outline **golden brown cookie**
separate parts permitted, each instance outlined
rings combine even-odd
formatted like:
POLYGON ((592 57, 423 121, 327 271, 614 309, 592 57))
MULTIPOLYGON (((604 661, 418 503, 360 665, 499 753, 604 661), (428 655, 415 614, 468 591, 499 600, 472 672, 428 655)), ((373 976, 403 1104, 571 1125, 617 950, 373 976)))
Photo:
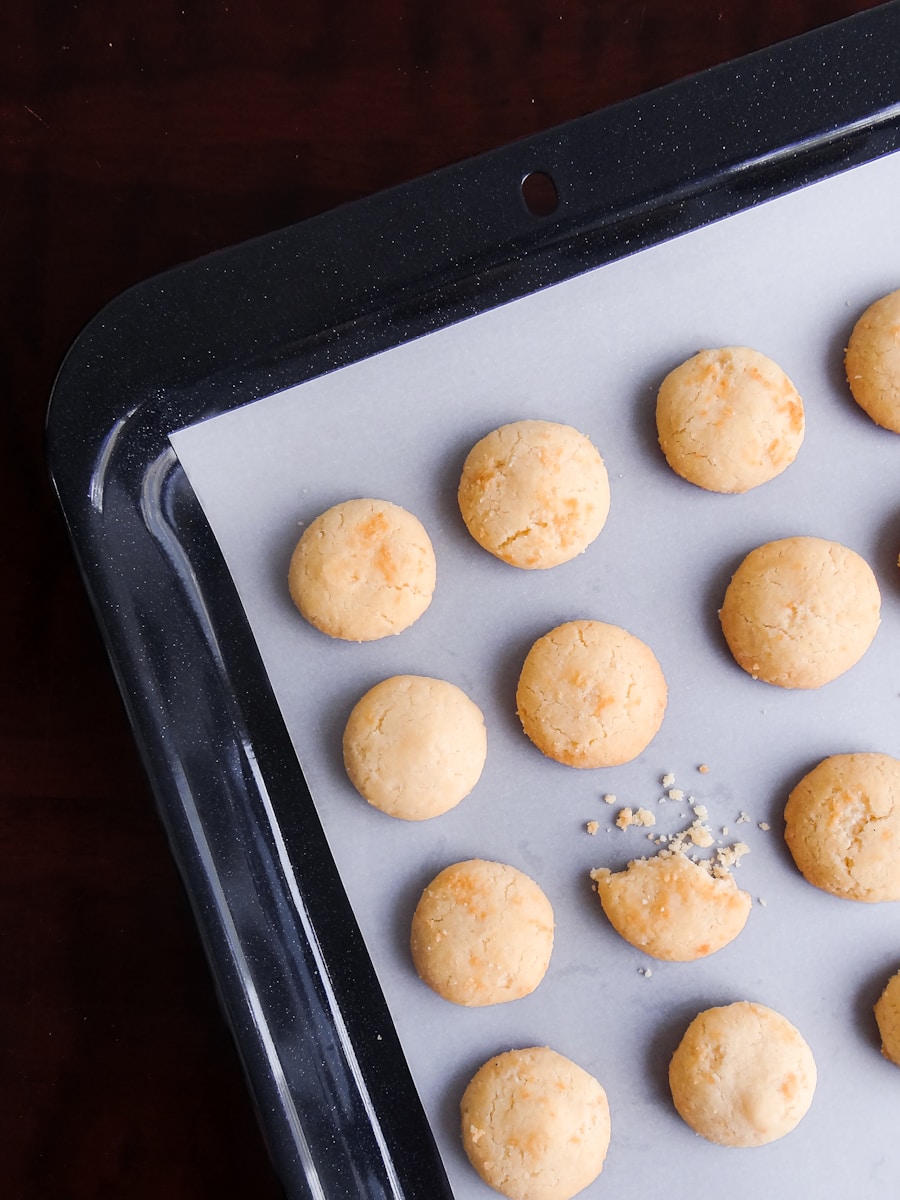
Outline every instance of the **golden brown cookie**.
POLYGON ((552 905, 542 890, 527 874, 505 864, 477 859, 458 863, 442 870, 423 892, 413 916, 410 942, 413 961, 419 975, 439 996, 468 1008, 486 1006, 518 999, 532 993, 546 974, 553 946, 554 920, 552 905))
POLYGON ((352 709, 343 734, 343 758, 348 775, 355 788, 373 806, 390 815, 408 820, 421 820, 440 815, 458 804, 476 785, 482 772, 488 747, 482 712, 462 690, 447 681, 408 674, 385 679, 365 693, 352 709))
POLYGON ((798 869, 810 883, 839 897, 868 902, 900 900, 900 761, 882 753, 852 753, 832 756, 822 761, 797 784, 790 794, 785 809, 785 838, 798 869))
POLYGON ((701 351, 672 370, 663 381, 658 392, 656 414, 659 443, 671 468, 686 480, 708 490, 720 493, 741 493, 765 483, 785 470, 795 459, 803 441, 805 426, 803 403, 793 383, 777 363, 754 349, 736 346, 701 351))
POLYGON ((564 563, 582 553, 600 533, 609 512, 610 494, 607 472, 599 452, 585 435, 568 425, 540 420, 524 420, 504 425, 484 437, 472 449, 465 460, 458 489, 458 501, 463 521, 476 542, 501 560, 522 569, 549 568, 564 563))
POLYGON ((517 687, 517 710, 525 733, 544 754, 564 764, 580 768, 616 765, 631 761, 645 749, 662 725, 667 701, 667 686, 660 665, 648 646, 626 630, 594 620, 576 620, 557 627, 535 642, 525 659, 517 687))
POLYGON ((623 871, 615 872, 602 868, 592 873, 603 910, 614 929, 629 943, 660 960, 687 962, 708 956, 734 940, 746 924, 752 905, 750 894, 739 889, 731 876, 726 873, 715 875, 703 865, 694 862, 681 852, 632 860, 623 871))
POLYGON ((287 583, 294 603, 306 620, 328 636, 361 643, 401 632, 418 619, 430 604, 436 580, 436 561, 431 541, 417 517, 387 500, 356 499, 337 504, 317 517, 305 530, 292 555, 287 583))
POLYGON ((739 566, 727 588, 719 615, 724 636, 737 663, 753 677, 784 688, 809 689, 818 687, 838 677, 859 661, 871 644, 880 623, 880 591, 871 567, 856 553, 838 543, 821 538, 798 536, 770 542, 750 552, 739 566))
POLYGON ((793 1024, 780 1014, 760 1004, 744 1001, 702 1011, 690 1024, 672 1058, 669 1071, 669 1082, 676 1111, 695 1132, 715 1143, 732 1147, 756 1147, 775 1141, 793 1130, 809 1109, 816 1086, 816 1065, 810 1048, 793 1024))
POLYGON ((845 369, 851 392, 858 405, 879 425, 894 432, 900 432, 900 288, 874 302, 860 317, 851 334, 845 354, 845 369))
POLYGON ((610 1140, 610 1114, 606 1093, 598 1081, 580 1066, 547 1047, 534 1047, 501 1053, 482 1065, 470 1082, 461 1100, 461 1127, 464 1149, 477 1172, 489 1186, 513 1200, 569 1200, 590 1184, 602 1171, 610 1140))
POLYGON ((888 981, 874 1008, 875 1018, 881 1039, 883 1055, 894 1064, 900 1065, 900 972, 896 972, 888 981))

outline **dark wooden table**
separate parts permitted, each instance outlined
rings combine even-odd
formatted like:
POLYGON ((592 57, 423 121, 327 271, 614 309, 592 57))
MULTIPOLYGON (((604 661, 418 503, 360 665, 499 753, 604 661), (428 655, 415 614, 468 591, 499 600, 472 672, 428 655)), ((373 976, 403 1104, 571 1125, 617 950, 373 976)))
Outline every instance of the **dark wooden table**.
POLYGON ((151 274, 869 7, 863 0, 440 0, 154 0, 139 5, 115 0, 5 0, 0 22, 0 388, 5 418, 0 441, 2 691, 0 695, 0 964, 0 1193, 11 1200, 279 1196, 236 1057, 77 574, 46 474, 41 428, 55 371, 78 331, 107 300, 151 274))

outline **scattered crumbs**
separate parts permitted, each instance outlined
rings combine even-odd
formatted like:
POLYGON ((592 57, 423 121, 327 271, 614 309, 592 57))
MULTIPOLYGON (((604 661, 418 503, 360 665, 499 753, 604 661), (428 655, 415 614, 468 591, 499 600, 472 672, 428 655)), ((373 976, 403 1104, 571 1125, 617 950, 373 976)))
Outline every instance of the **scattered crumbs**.
POLYGON ((675 801, 680 801, 684 799, 684 794, 683 790, 676 788, 671 788, 667 794, 669 799, 675 801))
POLYGON ((767 907, 767 903, 766 900, 762 897, 758 897, 758 901, 759 905, 763 907, 767 907))
POLYGON ((607 805, 611 805, 615 804, 617 799, 616 794, 608 793, 603 796, 603 800, 607 805))
POLYGON ((770 826, 768 822, 763 821, 758 824, 758 828, 763 832, 767 832, 770 830, 770 826))
POLYGON ((714 839, 708 827, 699 819, 693 822, 686 832, 689 839, 696 846, 702 848, 707 848, 713 844, 714 839))
POLYGON ((707 763, 701 763, 697 769, 699 773, 703 774, 707 774, 710 769, 707 763))
POLYGON ((648 967, 638 967, 638 973, 642 974, 646 978, 650 978, 652 975, 652 969, 648 967))
POLYGON ((704 821, 708 819, 708 808, 704 805, 699 804, 694 806, 692 811, 696 817, 704 821))
POLYGON ((632 826, 638 826, 647 827, 655 825, 656 819, 653 813, 643 807, 633 811, 629 806, 620 810, 616 818, 616 824, 619 829, 624 830, 632 826))
POLYGON ((730 847, 719 848, 716 854, 716 861, 718 866, 724 869, 737 864, 743 856, 749 852, 749 846, 742 842, 736 842, 730 847))
POLYGON ((723 837, 727 837, 729 834, 729 827, 727 826, 723 826, 721 831, 723 837))
POLYGON ((675 777, 673 773, 666 773, 662 778, 662 786, 667 789, 673 787, 675 783, 675 777))
POLYGON ((587 833, 593 836, 599 831, 599 822, 596 820, 589 820, 586 824, 587 833))
POLYGON ((750 819, 749 815, 745 812, 741 811, 737 819, 737 824, 749 823, 750 819))

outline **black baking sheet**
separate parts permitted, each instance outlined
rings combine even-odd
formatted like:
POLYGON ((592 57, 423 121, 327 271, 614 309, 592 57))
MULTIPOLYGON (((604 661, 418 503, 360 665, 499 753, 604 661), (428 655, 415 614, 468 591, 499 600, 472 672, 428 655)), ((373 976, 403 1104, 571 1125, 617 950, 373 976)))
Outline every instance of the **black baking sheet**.
POLYGON ((898 139, 898 6, 890 6, 338 212, 152 280, 109 306, 75 344, 57 382, 48 424, 51 467, 75 545, 172 844, 188 888, 277 1166, 291 1196, 438 1196, 448 1189, 387 1008, 300 773, 291 743, 220 550, 168 442, 169 433, 468 317, 893 151, 898 139), (553 217, 536 221, 520 202, 519 180, 537 168, 553 175, 562 201, 553 217))

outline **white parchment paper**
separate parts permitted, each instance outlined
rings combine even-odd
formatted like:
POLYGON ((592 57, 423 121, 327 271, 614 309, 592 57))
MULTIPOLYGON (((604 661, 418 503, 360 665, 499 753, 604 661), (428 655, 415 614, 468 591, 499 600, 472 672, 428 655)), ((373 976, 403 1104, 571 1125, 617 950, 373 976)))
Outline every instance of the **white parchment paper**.
POLYGON ((900 1191, 900 1070, 880 1057, 871 1006, 900 961, 900 905, 864 905, 829 897, 802 880, 784 846, 781 814, 790 787, 824 755, 855 750, 900 751, 900 436, 879 429, 852 403, 842 374, 842 352, 854 320, 873 299, 900 286, 900 156, 893 155, 233 412, 172 434, 174 445, 233 573, 459 1200, 484 1200, 492 1194, 469 1167, 458 1140, 458 1100, 469 1077, 485 1058, 510 1047, 548 1043, 598 1076, 609 1094, 614 1133, 604 1173, 585 1195, 671 1197, 720 1186, 735 1200, 780 1196, 896 1198, 900 1191), (816 692, 786 692, 752 680, 728 656, 715 615, 730 575, 746 552, 765 541, 797 533, 841 540, 869 560, 883 591, 882 625, 872 649, 851 672, 816 692), (608 463, 612 493, 611 517, 596 543, 575 562, 547 571, 523 572, 493 559, 467 536, 454 501, 461 463, 470 446, 493 427, 524 416, 566 421, 590 436, 608 463), (518 672, 531 641, 563 620, 587 616, 622 625, 651 644, 669 680, 669 708, 661 733, 637 762, 609 770, 577 771, 544 759, 520 732, 513 699, 518 672), (753 345, 783 366, 805 399, 808 431, 799 457, 783 476, 743 496, 711 495, 678 479, 667 467, 655 443, 654 393, 665 372, 698 349, 729 344, 753 345), (708 813, 717 838, 751 845, 736 878, 756 901, 747 927, 734 944, 698 964, 658 964, 620 940, 604 920, 588 871, 652 851, 644 830, 614 828, 613 817, 624 804, 654 809, 658 835, 689 823, 689 803, 660 802, 666 773, 708 813), (443 866, 471 856, 509 862, 536 878, 554 904, 558 929, 550 972, 533 996, 493 1009, 462 1009, 440 999, 416 978, 408 953, 409 920, 421 890, 443 866), (769 1004, 797 1025, 818 1058, 819 1084, 811 1111, 792 1134, 766 1148, 727 1151, 695 1136, 674 1112, 666 1084, 667 1061, 689 1020, 703 1008, 742 998, 769 1004), (433 603, 418 623, 397 637, 358 646, 332 641, 304 623, 287 597, 286 564, 305 523, 342 498, 387 498, 417 513, 436 545, 438 581, 433 603), (428 823, 399 822, 368 807, 346 780, 339 750, 343 723, 358 697, 378 680, 401 671, 439 676, 461 686, 483 709, 490 739, 487 766, 478 787, 457 809, 428 823))

